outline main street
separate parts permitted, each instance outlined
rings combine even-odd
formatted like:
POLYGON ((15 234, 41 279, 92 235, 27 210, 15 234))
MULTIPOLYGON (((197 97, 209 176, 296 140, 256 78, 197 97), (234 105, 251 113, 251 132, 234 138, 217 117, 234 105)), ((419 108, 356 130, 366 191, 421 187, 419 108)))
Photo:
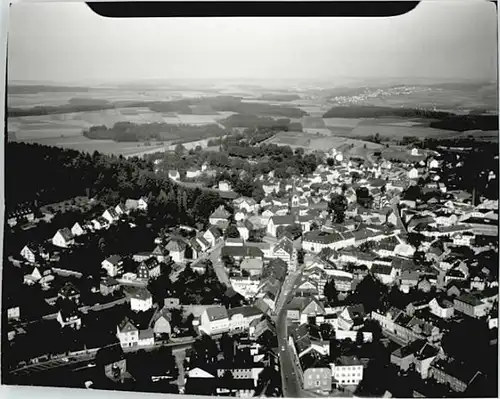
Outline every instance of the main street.
POLYGON ((293 297, 298 281, 304 270, 304 266, 301 266, 298 270, 289 274, 284 281, 277 303, 275 314, 277 314, 276 323, 276 329, 278 342, 280 363, 280 369, 282 381, 282 389, 284 397, 305 397, 300 379, 299 381, 298 359, 296 359, 295 350, 289 346, 288 339, 288 325, 287 312, 284 307, 293 297))

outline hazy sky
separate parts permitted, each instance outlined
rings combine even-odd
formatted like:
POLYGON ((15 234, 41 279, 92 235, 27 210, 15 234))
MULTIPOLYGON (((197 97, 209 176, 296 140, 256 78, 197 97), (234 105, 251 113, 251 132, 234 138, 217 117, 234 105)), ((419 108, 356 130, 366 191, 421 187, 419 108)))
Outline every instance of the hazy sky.
POLYGON ((328 79, 338 77, 374 78, 413 77, 460 79, 496 79, 496 16, 494 5, 483 0, 473 1, 436 1, 426 0, 412 11, 402 16, 387 18, 275 18, 109 19, 98 16, 82 3, 30 4, 16 4, 11 7, 9 46, 9 79, 14 80, 29 80, 62 82, 126 80, 149 78, 181 79, 198 78, 253 78, 257 79, 300 78, 328 79))

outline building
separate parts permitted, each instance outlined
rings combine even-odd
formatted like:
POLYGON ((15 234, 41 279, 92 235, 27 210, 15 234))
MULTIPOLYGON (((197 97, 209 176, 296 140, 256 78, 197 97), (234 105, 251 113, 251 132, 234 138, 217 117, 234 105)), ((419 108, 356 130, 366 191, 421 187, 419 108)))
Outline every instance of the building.
POLYGON ((120 290, 120 285, 117 280, 111 277, 106 277, 101 280, 100 285, 100 293, 105 296, 114 294, 116 292, 120 290))
POLYGON ((140 287, 130 287, 125 291, 130 300, 130 307, 132 311, 139 312, 144 312, 150 310, 153 306, 153 299, 151 294, 146 288, 140 287))
POLYGON ((200 321, 199 330, 204 333, 208 335, 212 335, 221 334, 225 332, 229 332, 230 328, 228 313, 225 307, 221 306, 213 306, 205 309, 200 317, 200 321))
POLYGON ((453 305, 456 312, 459 312, 471 317, 477 318, 482 317, 487 315, 489 311, 493 306, 493 301, 489 301, 476 294, 466 293, 454 299, 453 305))
POLYGON ((285 216, 272 216, 269 220, 268 224, 267 225, 267 233, 273 237, 277 237, 278 228, 280 227, 284 227, 291 226, 295 223, 295 218, 291 215, 287 215, 285 216))
POLYGON ((227 314, 229 321, 229 328, 230 332, 235 333, 240 333, 249 330, 250 323, 261 318, 263 314, 261 310, 256 307, 252 306, 241 306, 243 307, 238 307, 227 310, 227 314))
POLYGON ((227 223, 229 218, 231 215, 225 208, 222 204, 210 215, 209 219, 209 223, 214 226, 216 226, 220 224, 221 223, 227 223))
POLYGON ((137 346, 139 341, 139 329, 132 320, 127 317, 125 317, 119 324, 117 327, 117 336, 120 342, 121 347, 124 348, 130 347, 137 346))
POLYGON ((120 218, 118 214, 114 208, 108 208, 103 212, 102 217, 107 220, 109 224, 111 224, 118 220, 120 218))
POLYGON ((208 242, 211 247, 215 247, 222 239, 222 233, 217 227, 213 226, 212 226, 203 234, 203 238, 208 242))
POLYGON ((320 253, 325 248, 330 248, 334 250, 338 250, 346 247, 355 245, 355 236, 349 232, 340 233, 336 232, 312 231, 304 234, 302 242, 302 247, 306 250, 316 253, 320 253))
POLYGON ((160 264, 155 256, 141 262, 137 269, 137 276, 139 279, 146 280, 155 279, 160 275, 161 269, 160 264))
POLYGON ((57 320, 63 328, 65 327, 69 327, 73 329, 77 330, 81 328, 81 317, 79 312, 76 306, 72 301, 68 300, 60 300, 59 303, 60 309, 57 315, 57 320))
POLYGON ((67 248, 74 244, 74 237, 70 230, 68 228, 64 228, 59 230, 58 230, 52 239, 52 244, 55 246, 63 248, 67 248))
POLYGON ((101 263, 101 267, 106 270, 107 274, 111 277, 115 277, 123 272, 123 262, 122 258, 118 255, 112 255, 106 259, 101 263))
POLYGON ((429 376, 438 382, 449 386, 454 392, 464 392, 471 383, 481 374, 479 371, 471 369, 468 365, 459 363, 459 362, 452 359, 441 359, 437 358, 430 364, 429 371, 429 376))
POLYGON ((185 258, 185 253, 186 245, 183 241, 177 240, 171 240, 167 245, 165 249, 169 252, 169 254, 172 260, 177 263, 181 263, 184 262, 185 258))
POLYGON ((340 356, 334 363, 330 363, 331 371, 335 383, 340 386, 356 386, 360 383, 363 378, 363 365, 357 357, 353 356, 340 356))
POLYGON ((454 304, 450 301, 445 299, 441 300, 434 298, 429 302, 429 309, 431 313, 441 318, 445 319, 453 317, 454 313, 454 304))
POLYGON ((281 259, 286 262, 288 266, 288 270, 295 271, 298 262, 297 255, 297 251, 294 247, 293 242, 290 238, 286 237, 281 238, 272 250, 270 256, 272 258, 277 258, 281 259))
POLYGON ((85 231, 81 225, 77 222, 75 222, 71 229, 71 232, 74 237, 84 235, 85 233, 85 231))

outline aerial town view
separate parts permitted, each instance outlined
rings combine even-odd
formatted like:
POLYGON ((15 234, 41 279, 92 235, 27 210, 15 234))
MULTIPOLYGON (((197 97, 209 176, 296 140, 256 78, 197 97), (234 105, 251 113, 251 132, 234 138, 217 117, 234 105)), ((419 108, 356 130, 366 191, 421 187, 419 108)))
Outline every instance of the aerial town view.
POLYGON ((11 6, 8 68, 2 287, 2 384, 194 395, 250 397, 380 397, 421 398, 498 397, 499 166, 496 5, 474 0, 463 4, 430 2, 394 19, 223 19, 103 19, 82 3, 18 4, 11 6))

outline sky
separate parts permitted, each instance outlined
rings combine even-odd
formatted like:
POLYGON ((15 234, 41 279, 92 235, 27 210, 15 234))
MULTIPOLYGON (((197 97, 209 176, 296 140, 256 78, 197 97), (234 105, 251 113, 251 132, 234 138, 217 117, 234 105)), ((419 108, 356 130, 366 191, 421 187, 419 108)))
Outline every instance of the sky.
POLYGON ((306 79, 325 80, 346 77, 366 79, 409 78, 426 78, 436 80, 496 80, 497 57, 496 16, 494 5, 483 0, 457 2, 427 0, 405 15, 387 18, 197 18, 112 19, 97 16, 83 3, 12 4, 9 26, 9 81, 48 81, 58 83, 109 82, 145 79, 306 79))

